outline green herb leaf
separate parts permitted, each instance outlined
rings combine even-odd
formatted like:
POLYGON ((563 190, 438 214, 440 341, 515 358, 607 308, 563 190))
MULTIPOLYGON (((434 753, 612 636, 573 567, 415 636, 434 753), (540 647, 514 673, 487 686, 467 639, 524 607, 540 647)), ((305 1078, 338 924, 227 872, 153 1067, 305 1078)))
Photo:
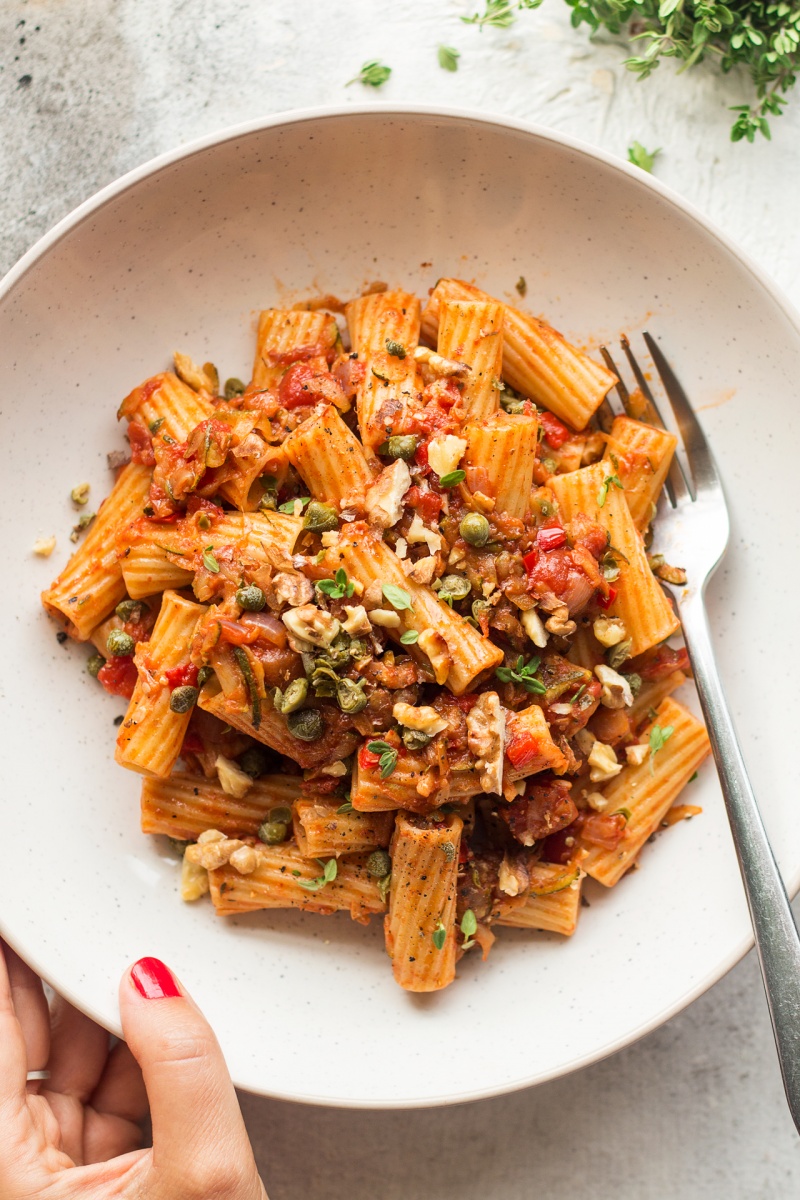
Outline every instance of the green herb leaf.
POLYGON ((656 157, 662 152, 660 148, 649 153, 638 141, 634 141, 628 149, 628 161, 636 166, 651 174, 656 157))
POLYGON ((465 480, 466 474, 464 470, 458 469, 442 475, 439 479, 439 485, 444 488, 449 488, 457 485, 465 480))
POLYGON ((501 667, 496 668, 495 675, 502 682, 519 684, 530 694, 537 694, 542 695, 546 693, 547 689, 543 682, 533 677, 540 666, 540 656, 534 656, 525 664, 523 656, 519 656, 515 668, 501 667))
POLYGON ((358 74, 344 86, 349 86, 354 83, 359 82, 363 85, 377 88, 384 84, 391 76, 392 69, 376 60, 370 60, 363 64, 358 74))
POLYGON ((515 17, 514 7, 509 0, 486 0, 486 5, 483 14, 477 13, 470 17, 462 17, 461 19, 464 23, 477 25, 481 29, 485 26, 497 28, 506 28, 513 24, 515 17))
POLYGON ((400 642, 404 645, 411 645, 416 644, 419 638, 418 632, 414 630, 407 630, 401 635, 400 642))
POLYGON ((598 492, 596 499, 597 504, 601 509, 605 505, 609 489, 612 485, 620 490, 624 490, 624 486, 616 473, 611 475, 606 476, 601 487, 598 492))
POLYGON ((338 870, 337 859, 334 857, 325 862, 322 860, 317 860, 323 868, 322 874, 314 879, 308 880, 298 879, 298 884, 306 890, 315 892, 320 890, 328 884, 336 879, 338 870))
POLYGON ((447 931, 442 921, 440 920, 432 935, 432 940, 434 945, 437 950, 443 949, 447 938, 447 931))
POLYGON ((317 589, 322 593, 334 599, 348 598, 352 597, 356 586, 348 580, 348 576, 343 568, 339 568, 336 572, 334 580, 321 580, 316 583, 317 589))
POLYGON ((668 725, 662 728, 658 723, 651 727, 649 738, 650 756, 651 774, 654 768, 653 760, 658 752, 663 749, 664 745, 674 732, 674 726, 668 725))
POLYGON ((458 61, 460 57, 460 52, 448 46, 440 45, 437 53, 439 66, 450 72, 456 72, 458 68, 458 61))
POLYGON ((346 800, 337 810, 337 815, 344 815, 353 811, 354 811, 352 802, 350 800, 346 800))
POLYGON ((379 756, 379 764, 380 774, 382 779, 388 778, 396 768, 398 756, 398 751, 384 741, 379 740, 368 743, 367 748, 370 752, 379 756))
POLYGON ((414 611, 410 595, 401 587, 391 584, 385 584, 382 588, 382 594, 396 610, 400 611, 405 610, 414 611))
POLYGON ((461 931, 467 939, 472 938, 477 931, 478 923, 475 915, 472 909, 467 909, 464 913, 460 925, 461 931))
POLYGON ((287 501, 279 506, 278 511, 291 515, 294 515, 296 501, 299 500, 301 505, 301 511, 310 501, 310 497, 300 497, 287 501))
POLYGON ((219 564, 213 552, 214 548, 212 544, 204 548, 202 555, 202 562, 204 567, 210 572, 216 574, 220 569, 219 564))

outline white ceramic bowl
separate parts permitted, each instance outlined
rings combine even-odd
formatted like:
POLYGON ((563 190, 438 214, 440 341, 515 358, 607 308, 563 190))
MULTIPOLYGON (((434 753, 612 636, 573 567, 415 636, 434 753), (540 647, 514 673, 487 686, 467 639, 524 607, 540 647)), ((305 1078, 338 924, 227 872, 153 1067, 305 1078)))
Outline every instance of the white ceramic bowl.
POLYGON ((527 304, 581 343, 648 328, 659 337, 700 410, 720 460, 733 510, 732 548, 709 596, 719 661, 775 848, 792 890, 800 878, 800 828, 785 768, 798 737, 791 647, 797 579, 798 525, 794 519, 800 334, 795 318, 768 282, 698 214, 647 175, 558 134, 473 114, 371 108, 287 115, 224 133, 155 161, 98 194, 33 248, 0 287, 0 359, 7 627, 1 681, 4 746, 1 930, 51 983, 110 1028, 117 1029, 116 981, 126 965, 143 954, 158 955, 174 967, 212 1020, 240 1086, 288 1099, 357 1106, 424 1105, 488 1096, 562 1074, 623 1046, 668 1018, 720 977, 749 946, 749 925, 713 767, 690 790, 705 815, 673 829, 643 854, 642 868, 609 893, 594 887, 573 940, 503 930, 487 965, 469 955, 454 986, 441 995, 414 997, 397 989, 382 949, 382 929, 290 912, 221 921, 206 904, 181 905, 175 863, 160 844, 138 833, 138 778, 114 766, 114 716, 121 708, 84 673, 85 649, 56 643, 55 630, 38 608, 38 593, 68 558, 72 486, 89 479, 94 503, 109 489, 105 452, 124 444, 113 414, 129 388, 167 365, 174 348, 217 362, 224 373, 248 377, 256 310, 317 291, 351 294, 376 277, 424 292, 442 274, 462 275, 511 300, 520 274, 528 280, 527 304), (55 532, 60 544, 49 562, 31 556, 33 540, 55 532))

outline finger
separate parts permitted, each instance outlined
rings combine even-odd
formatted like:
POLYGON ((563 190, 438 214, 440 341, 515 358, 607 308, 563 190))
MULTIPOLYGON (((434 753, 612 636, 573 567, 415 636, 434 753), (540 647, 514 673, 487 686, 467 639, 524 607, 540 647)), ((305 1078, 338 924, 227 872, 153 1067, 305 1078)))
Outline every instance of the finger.
POLYGON ((24 1037, 14 1009, 6 958, 10 951, 4 942, 0 941, 0 1105, 14 1101, 21 1103, 25 1101, 27 1063, 24 1037))
POLYGON ((87 1016, 79 1011, 61 997, 57 997, 52 1007, 52 1026, 49 1068, 52 1074, 47 1089, 74 1098, 83 1104, 87 1102, 101 1078, 109 1053, 109 1034, 87 1016))
POLYGON ((39 1070, 47 1067, 50 1049, 50 1023, 48 1007, 41 981, 32 970, 9 946, 5 952, 13 1006, 21 1029, 25 1047, 26 1070, 39 1070))
POLYGON ((139 1149, 143 1141, 143 1133, 140 1125, 122 1118, 98 1113, 89 1107, 86 1113, 83 1163, 90 1164, 105 1162, 139 1149))
POLYGON ((120 1118, 137 1124, 145 1119, 149 1110, 147 1095, 141 1070, 129 1048, 124 1042, 120 1042, 114 1048, 109 1057, 101 1078, 89 1102, 97 1113, 120 1118))
POLYGON ((123 978, 120 991, 120 1011, 125 1038, 141 1068, 150 1103, 153 1132, 153 1167, 158 1187, 166 1196, 190 1183, 201 1194, 234 1194, 244 1198, 263 1194, 236 1096, 221 1050, 206 1020, 161 961, 156 959, 142 959, 123 978))

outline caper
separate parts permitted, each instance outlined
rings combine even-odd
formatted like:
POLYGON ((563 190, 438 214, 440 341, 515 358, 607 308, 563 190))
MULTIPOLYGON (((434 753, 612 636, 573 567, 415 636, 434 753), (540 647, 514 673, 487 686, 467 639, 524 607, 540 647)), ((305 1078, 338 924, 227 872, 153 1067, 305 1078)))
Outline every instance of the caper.
POLYGON ((244 610, 250 612, 256 612, 260 611, 265 607, 266 599, 263 591, 257 585, 251 584, 239 588, 235 595, 236 603, 244 610))
POLYGON ((353 639, 350 643, 348 652, 351 658, 357 660, 363 658, 367 653, 366 644, 361 640, 357 639, 353 639))
POLYGON ((404 729, 401 735, 404 745, 409 751, 416 751, 425 747, 432 740, 430 735, 418 730, 408 729, 404 729))
POLYGON ((272 822, 278 822, 287 825, 291 823, 292 819, 292 812, 291 808, 284 806, 279 806, 269 811, 269 820, 272 822))
POLYGON ((611 647, 606 654, 606 660, 609 666, 614 670, 618 670, 627 659, 631 657, 631 641, 627 639, 611 647))
POLYGON ((224 396, 226 400, 230 400, 245 393, 245 384, 239 379, 234 376, 226 380, 224 387, 224 396))
POLYGON ((275 704, 276 709, 285 715, 293 714, 300 709, 307 699, 309 687, 307 679, 303 678, 297 678, 289 683, 284 692, 276 691, 275 704))
POLYGON ((197 681, 198 687, 201 687, 213 676, 214 672, 213 668, 209 665, 204 665, 199 669, 197 681))
POLYGON ((174 689, 171 694, 169 707, 172 712, 179 714, 189 713, 196 703, 198 695, 198 688, 189 685, 185 685, 174 689))
POLYGON ((148 606, 139 600, 125 599, 116 606, 115 613, 123 622, 136 621, 141 620, 143 612, 148 606))
POLYGON ((459 531, 462 537, 466 542, 475 547, 483 547, 489 539, 490 531, 490 526, 486 516, 476 512, 470 512, 463 517, 459 526, 459 531))
POLYGON ((96 653, 89 658, 86 665, 87 672, 94 678, 97 678, 99 672, 105 664, 106 661, 104 657, 98 653, 96 653))
POLYGON ((109 655, 116 657, 127 656, 133 655, 135 651, 135 643, 133 637, 129 634, 120 629, 112 629, 108 636, 106 645, 109 655))
POLYGON ((364 692, 364 680, 355 681, 346 678, 340 680, 336 686, 337 703, 343 712, 353 715, 363 710, 368 703, 368 699, 364 692))
POLYGON ((250 747, 241 754, 237 760, 240 769, 253 778, 256 778, 267 773, 270 763, 270 758, 266 750, 256 745, 250 747))
POLYGON ((367 859, 365 865, 367 872, 371 875, 377 878, 383 878, 391 871, 392 865, 390 856, 386 850, 379 849, 372 852, 367 859))
POLYGON ((290 714, 287 721, 289 732, 295 737, 304 741, 314 741, 320 738, 324 731, 324 723, 321 713, 316 709, 305 709, 290 714))
POLYGON ((490 606, 486 600, 478 598, 479 599, 474 600, 471 607, 472 615, 479 623, 482 615, 487 612, 490 606))
POLYGON ((471 586, 469 581, 466 577, 455 574, 444 576, 441 583, 440 596, 444 593, 455 601, 459 601, 467 597, 471 591, 471 586))
POLYGON ((416 452, 418 444, 418 440, 416 436, 412 435, 394 435, 390 436, 386 444, 386 452, 387 456, 394 460, 400 459, 407 461, 413 458, 416 452))
POLYGON ((266 490, 259 501, 259 509, 263 511, 273 511, 277 510, 277 496, 275 492, 271 490, 266 490))
POLYGON ((306 510, 303 523, 303 529, 313 532, 320 533, 337 529, 339 523, 338 514, 332 506, 318 501, 311 501, 306 510))
POLYGON ((523 408, 523 400, 512 390, 507 388, 500 393, 500 406, 506 413, 513 414, 518 414, 522 412, 523 408))
POLYGON ((276 845, 282 843, 286 838, 288 830, 287 824, 277 821, 268 820, 261 825, 258 831, 258 836, 261 841, 268 845, 276 845))

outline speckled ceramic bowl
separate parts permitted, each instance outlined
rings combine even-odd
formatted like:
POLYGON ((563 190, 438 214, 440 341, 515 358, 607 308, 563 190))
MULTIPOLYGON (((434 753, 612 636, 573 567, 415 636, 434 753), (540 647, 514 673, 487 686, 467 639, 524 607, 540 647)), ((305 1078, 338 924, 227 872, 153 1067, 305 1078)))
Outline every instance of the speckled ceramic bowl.
POLYGON ((486 965, 470 954, 446 993, 421 998, 402 993, 392 981, 380 929, 290 912, 221 920, 204 904, 185 906, 178 900, 176 863, 163 844, 138 833, 139 780, 113 764, 114 716, 123 709, 85 674, 86 648, 61 644, 38 606, 38 593, 67 560, 71 487, 87 478, 94 503, 109 490, 105 453, 124 444, 115 408, 132 386, 166 366, 175 347, 218 363, 225 375, 249 376, 255 311, 316 291, 351 294, 376 277, 424 292, 441 274, 459 274, 511 299, 520 274, 528 280, 527 303, 579 342, 597 343, 646 326, 659 336, 700 410, 721 462, 733 511, 732 548, 709 596, 719 660, 770 833, 792 890, 800 879, 800 827, 784 765, 797 739, 790 624, 800 559, 794 509, 800 333, 787 304, 743 256, 684 203, 644 173, 557 134, 475 114, 373 108, 291 114, 220 134, 137 169, 81 207, 31 250, 0 286, 0 362, 8 622, 1 680, 4 748, 1 931, 52 984, 110 1028, 117 1028, 117 977, 138 955, 158 955, 174 967, 208 1014, 222 1041, 235 1081, 246 1088, 289 1099, 355 1106, 426 1105, 491 1095, 563 1074, 627 1044, 676 1012, 720 977, 750 945, 748 918, 713 767, 705 768, 690 797, 706 811, 644 849, 641 867, 611 892, 587 886, 589 905, 572 940, 504 930, 486 965), (34 539, 55 533, 59 546, 49 562, 31 555, 34 539))

